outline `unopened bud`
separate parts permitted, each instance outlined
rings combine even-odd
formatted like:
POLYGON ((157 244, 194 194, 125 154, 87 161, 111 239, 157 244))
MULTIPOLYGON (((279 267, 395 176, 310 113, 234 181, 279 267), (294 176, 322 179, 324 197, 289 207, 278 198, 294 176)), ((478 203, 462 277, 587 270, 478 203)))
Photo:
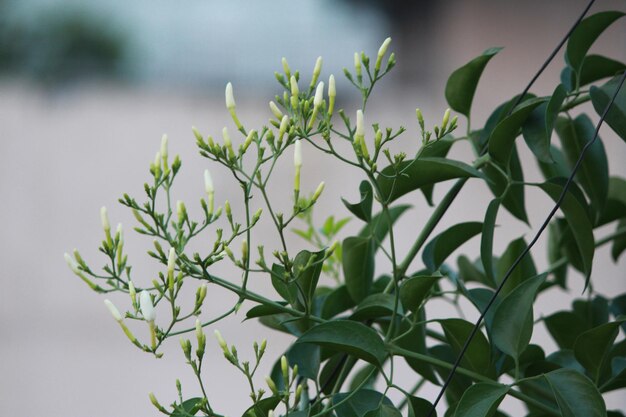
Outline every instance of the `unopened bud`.
POLYGON ((202 135, 195 126, 194 127, 193 125, 191 129, 197 141, 203 141, 203 139, 202 135))
POLYGON ((219 331, 219 330, 215 329, 214 333, 219 345, 224 352, 226 354, 230 354, 229 349, 228 351, 228 346, 226 342, 219 331))
POLYGON ((177 257, 175 248, 170 248, 168 255, 167 268, 168 275, 173 274, 175 268, 176 262, 177 257))
POLYGON ((242 261, 244 264, 247 260, 248 256, 248 244, 246 239, 243 239, 242 242, 241 247, 242 257, 242 261))
POLYGON ((181 337, 180 340, 180 345, 183 351, 185 356, 188 360, 190 359, 191 351, 191 345, 190 341, 185 339, 181 337))
POLYGON ((232 83, 228 82, 225 89, 225 101, 227 109, 231 110, 235 108, 236 106, 233 91, 232 83))
POLYGON ((299 90, 296 78, 294 77, 296 76, 291 76, 290 79, 290 85, 291 93, 292 97, 297 97, 299 94, 299 90))
POLYGON ((177 216, 179 221, 183 221, 186 217, 186 208, 183 201, 179 200, 178 200, 176 204, 176 206, 177 216))
POLYGON ((317 58, 313 71, 312 79, 310 84, 311 88, 316 84, 322 69, 322 63, 323 61, 321 56, 317 58))
POLYGON ((364 131, 364 119, 363 112, 360 108, 356 113, 356 127, 355 136, 358 137, 364 137, 365 132, 364 131))
POLYGON ((102 207, 100 212, 101 218, 102 227, 106 234, 110 232, 110 225, 109 221, 106 207, 102 207))
POLYGON ((441 129, 442 133, 445 132, 448 125, 451 110, 448 107, 445 112, 442 120, 441 129))
POLYGON ((69 267, 75 274, 79 274, 81 272, 77 263, 68 253, 65 253, 64 256, 65 260, 69 267))
POLYGON ((319 198, 324 189, 325 183, 322 181, 318 186, 313 195, 312 200, 314 203, 319 198))
POLYGON ((214 193, 214 187, 213 183, 212 178, 208 169, 207 168, 204 172, 204 177, 205 193, 210 194, 214 193))
POLYGON ((136 296, 136 290, 132 281, 129 281, 128 283, 128 287, 129 295, 131 299, 133 306, 135 306, 137 305, 136 296))
POLYGON ((375 134, 375 148, 378 149, 380 148, 382 141, 382 137, 383 135, 381 130, 379 129, 378 129, 375 134))
POLYGON ((270 109, 272 113, 276 119, 281 120, 283 116, 283 114, 276 104, 272 101, 270 101, 269 104, 270 109))
POLYGON ((291 74, 290 68, 287 60, 284 56, 281 60, 282 66, 285 74, 287 78, 290 78, 291 74))
POLYGON ((105 306, 106 306, 113 317, 117 322, 121 322, 123 319, 119 311, 111 301, 105 298, 104 302, 105 306))
POLYGON ((253 140, 255 135, 257 135, 256 129, 255 131, 254 129, 250 131, 246 138, 242 147, 243 152, 246 152, 253 140))
POLYGON ((232 145, 232 143, 227 127, 224 127, 222 130, 223 139, 224 145, 228 151, 228 155, 231 159, 235 157, 234 151, 232 145))
POLYGON ((302 155, 301 144, 301 140, 296 140, 294 144, 294 166, 297 167, 301 167, 302 165, 302 155))
POLYGON ((156 317, 156 313, 154 307, 151 296, 148 292, 144 290, 140 294, 140 309, 143 316, 146 321, 150 322, 154 322, 156 317))
POLYGON ((362 77, 362 69, 360 56, 356 51, 354 54, 354 63, 355 71, 358 78, 362 77))
POLYGON ((420 109, 418 107, 416 110, 416 116, 421 129, 424 130, 425 126, 423 115, 420 109))
POLYGON ((287 130, 289 122, 289 119, 287 115, 284 115, 281 120, 280 126, 279 129, 279 135, 278 133, 279 138, 279 142, 282 140, 283 136, 287 130))
POLYGON ((159 152, 157 152, 154 159, 153 168, 154 175, 158 177, 159 175, 160 177, 161 169, 161 153, 159 152))
POLYGON ((168 155, 168 136, 167 134, 163 134, 161 142, 160 153, 162 158, 166 160, 168 155))
POLYGON ((252 225, 256 224, 260 218, 260 217, 262 213, 262 208, 260 208, 253 214, 252 221, 252 225))
POLYGON ((329 103, 328 110, 328 114, 332 114, 333 113, 336 95, 336 90, 335 79, 334 75, 331 74, 329 77, 328 88, 329 103))
POLYGON ((154 406, 160 411, 164 413, 169 414, 165 409, 164 407, 160 405, 160 404, 153 393, 151 392, 150 391, 149 396, 150 400, 153 405, 154 406))
POLYGON ((380 68, 382 61, 383 58, 386 53, 386 52, 391 41, 391 37, 387 37, 382 44, 379 49, 375 66, 375 70, 378 71, 380 68))
POLYGON ((316 90, 314 98, 314 108, 319 108, 319 106, 321 106, 323 99, 324 86, 324 82, 320 82, 317 87, 316 90))
POLYGON ((282 355, 281 360, 281 369, 285 385, 286 387, 289 383, 289 364, 287 359, 285 355, 282 355))
POLYGON ((276 395, 279 393, 278 389, 276 385, 272 379, 268 376, 266 376, 265 379, 266 383, 273 394, 276 395))

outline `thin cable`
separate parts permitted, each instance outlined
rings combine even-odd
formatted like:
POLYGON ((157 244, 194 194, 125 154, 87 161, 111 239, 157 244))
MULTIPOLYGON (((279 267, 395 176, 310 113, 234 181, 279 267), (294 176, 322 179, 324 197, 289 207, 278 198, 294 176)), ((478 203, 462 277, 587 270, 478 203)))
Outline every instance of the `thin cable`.
POLYGON ((564 186, 560 195, 551 211, 525 250, 519 255, 511 266, 507 271, 503 279, 490 299, 484 310, 480 315, 455 362, 428 415, 430 417, 451 381, 459 365, 473 338, 477 332, 487 312, 497 297, 513 271, 530 251, 550 222, 553 217, 560 207, 579 168, 589 147, 597 140, 600 127, 601 127, 610 108, 614 102, 618 94, 626 79, 626 70, 622 75, 616 90, 613 95, 611 100, 606 107, 595 129, 593 138, 585 144, 564 186))
MULTIPOLYGON (((614 101, 626 77, 626 72, 625 72, 614 95, 604 111, 595 131, 593 139, 585 145, 573 169, 564 186, 561 194, 555 205, 527 248, 522 252, 507 271, 504 277, 479 317, 456 359, 454 364, 444 383, 431 407, 427 417, 431 417, 435 411, 438 404, 452 380, 473 338, 478 331, 483 320, 486 314, 510 276, 514 269, 529 252, 541 235, 560 206, 579 167, 589 146, 594 143, 597 138, 599 130, 606 116, 610 107, 614 101)), ((515 107, 519 104, 535 82, 544 71, 580 23, 595 2, 595 0, 591 0, 573 25, 549 56, 510 108, 508 114, 509 116, 515 107)), ((485 153, 488 147, 486 143, 481 151, 481 155, 485 153)))

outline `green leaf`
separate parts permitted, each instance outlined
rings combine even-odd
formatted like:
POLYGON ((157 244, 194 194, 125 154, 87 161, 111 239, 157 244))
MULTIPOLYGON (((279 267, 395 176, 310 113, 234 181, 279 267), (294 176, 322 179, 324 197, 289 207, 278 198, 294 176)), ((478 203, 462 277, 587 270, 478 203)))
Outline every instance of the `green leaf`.
MULTIPOLYGON (((405 320, 400 321, 397 331, 401 336, 394 342, 400 347, 409 351, 425 355, 429 354, 426 344, 426 316, 423 308, 405 320), (416 322, 415 326, 410 322, 416 322)), ((412 370, 434 384, 440 384, 440 382, 435 374, 432 366, 425 361, 410 357, 403 357, 412 370)))
POLYGON ((424 248, 422 256, 423 262, 430 271, 436 271, 450 255, 464 243, 481 232, 483 225, 481 222, 468 222, 456 224, 432 239, 424 248))
POLYGON ((462 255, 457 258, 457 262, 459 277, 463 282, 467 283, 472 281, 481 283, 489 287, 495 288, 495 283, 488 280, 485 273, 479 260, 473 263, 464 255, 462 255))
MULTIPOLYGON (((428 415, 433 405, 428 401, 422 398, 409 395, 406 396, 408 407, 408 417, 422 417, 428 415)), ((432 417, 436 417, 437 415, 436 410, 432 413, 432 417)))
MULTIPOLYGON (((587 150, 576 174, 576 178, 589 198, 596 220, 600 217, 606 203, 608 195, 609 177, 607 156, 602 142, 599 137, 587 150)), ((582 114, 573 120, 559 116, 556 125, 556 129, 570 167, 573 168, 581 153, 584 146, 594 138, 595 126, 586 114, 582 114)))
POLYGON ((545 275, 543 274, 532 278, 528 279, 511 291, 499 304, 495 310, 491 333, 493 343, 503 352, 512 357, 517 362, 521 354, 526 348, 530 341, 533 329, 533 305, 534 299, 539 288, 545 282, 545 275))
POLYGON ((195 416, 198 411, 199 411, 201 406, 203 402, 203 398, 197 397, 189 399, 183 401, 181 405, 176 406, 174 411, 169 415, 172 417, 187 417, 190 415, 195 416))
POLYGON ((282 265, 276 264, 272 265, 271 281, 272 285, 276 291, 283 299, 296 308, 298 307, 298 289, 287 273, 282 265))
POLYGON ((278 396, 273 396, 261 400, 246 410, 242 416, 243 417, 267 417, 269 412, 270 411, 275 409, 279 404, 282 398, 278 396))
POLYGON ((392 402, 382 394, 376 391, 367 389, 363 389, 356 392, 334 394, 332 398, 332 403, 336 406, 335 413, 338 417, 363 417, 369 412, 378 408, 382 404, 392 406, 392 402))
POLYGON ((543 375, 551 388, 561 413, 562 417, 606 417, 606 407, 603 398, 596 388, 587 377, 578 372, 567 369, 559 369, 543 375))
POLYGON ((608 11, 595 14, 584 19, 580 23, 570 35, 566 48, 565 59, 569 66, 572 67, 576 74, 580 74, 583 63, 589 49, 595 41, 605 29, 615 21, 624 15, 624 13, 615 11, 608 11))
MULTIPOLYGON (((626 292, 612 299, 610 306, 610 310, 611 314, 615 317, 622 316, 626 316, 626 292)), ((626 333, 626 323, 622 324, 622 328, 626 333)))
POLYGON ((512 113, 497 124, 489 139, 489 152, 493 161, 504 167, 508 166, 516 139, 520 132, 521 127, 534 109, 546 101, 542 98, 526 100, 516 108, 512 113))
POLYGON ((304 249, 295 256, 293 263, 293 269, 295 276, 295 280, 298 290, 299 302, 305 305, 312 306, 313 298, 322 269, 323 261, 325 254, 325 250, 317 252, 310 252, 304 249))
MULTIPOLYGON (((446 136, 436 141, 431 141, 424 146, 420 151, 418 158, 431 157, 438 157, 442 158, 446 157, 450 149, 454 142, 452 135, 446 135, 446 136)), ((428 185, 421 188, 421 190, 430 206, 433 206, 432 196, 433 198, 434 185, 428 185)))
MULTIPOLYGON (((613 104, 606 115, 605 122, 626 142, 626 88, 622 87, 619 92, 613 104)), ((602 115, 619 85, 619 78, 615 77, 601 87, 591 86, 590 91, 591 101, 598 115, 602 115)))
POLYGON ((490 48, 483 52, 483 54, 475 58, 471 61, 453 72, 448 79, 445 90, 446 99, 450 107, 457 112, 462 114, 469 118, 472 103, 479 79, 486 65, 493 56, 499 52, 502 48, 490 48))
POLYGON ((589 330, 579 335, 574 344, 574 354, 579 363, 584 366, 593 381, 597 384, 600 379, 601 373, 608 364, 606 361, 609 357, 609 353, 618 334, 620 326, 626 319, 613 322, 607 323, 589 330))
MULTIPOLYGON (((615 238, 612 245, 611 250, 611 255, 614 261, 617 262, 622 253, 626 250, 626 236, 620 236, 622 237, 615 238)), ((616 230, 622 230, 626 228, 626 219, 621 219, 618 223, 616 230)))
POLYGON ((349 211, 353 213, 357 217, 362 220, 366 222, 370 221, 371 217, 372 204, 373 198, 373 193, 371 184, 367 181, 362 181, 360 184, 359 189, 361 200, 357 203, 352 204, 342 198, 342 201, 349 211))
POLYGON ((550 146, 550 151, 553 159, 553 163, 545 163, 538 160, 538 164, 543 176, 547 180, 556 177, 562 177, 566 178, 569 176, 570 172, 567 162, 563 153, 561 150, 553 145, 550 146))
POLYGON ((403 282, 400 288, 400 299, 404 308, 413 312, 417 312, 425 298, 429 294, 432 287, 442 276, 432 275, 417 275, 409 278, 403 282))
POLYGON ((310 343, 348 354, 364 360, 380 367, 386 358, 385 345, 376 331, 369 327, 357 322, 348 320, 335 320, 323 323, 317 325, 306 332, 295 343, 310 343))
POLYGON ((491 201, 486 211, 481 238, 481 259, 485 274, 488 280, 495 283, 493 256, 493 243, 495 224, 499 207, 500 207, 501 200, 497 198, 491 201))
MULTIPOLYGON (((519 285, 526 280, 537 275, 537 270, 529 252, 511 273, 506 283, 500 291, 500 297, 504 297, 519 285)), ((506 273, 513 264, 519 255, 527 248, 527 244, 523 238, 519 238, 511 241, 496 263, 496 281, 499 286, 506 273)))
POLYGON ((246 319, 250 319, 255 318, 281 313, 284 311, 272 305, 258 305, 251 308, 246 314, 246 319))
POLYGON ((559 84, 551 96, 549 101, 541 104, 532 111, 522 126, 522 131, 524 139, 526 143, 536 157, 540 161, 548 163, 552 163, 552 156, 550 150, 550 144, 553 128, 562 104, 566 97, 567 93, 563 85, 559 84))
POLYGON ((557 344, 562 349, 572 349, 578 335, 586 330, 586 326, 581 321, 577 315, 569 311, 562 311, 553 314, 545 318, 544 322, 549 332, 557 344))
MULTIPOLYGON (((378 319, 393 315, 395 307, 395 296, 391 294, 378 293, 370 295, 358 304, 356 310, 349 319, 359 321, 370 319, 378 319)), ((398 313, 402 314, 401 307, 398 313)))
MULTIPOLYGON (((574 195, 569 190, 566 194, 560 207, 571 230, 575 241, 580 253, 586 281, 585 288, 588 283, 590 278, 592 268, 595 249, 594 238, 592 230, 592 226, 585 209, 574 195)), ((543 190, 556 202, 559 198, 563 188, 561 185, 548 181, 538 186, 543 190)))
POLYGON ((375 265, 374 257, 375 245, 372 239, 357 237, 348 237, 343 241, 342 246, 343 254, 342 263, 345 282, 350 297, 356 302, 363 300, 369 293, 373 280, 375 265))
POLYGON ((400 411, 392 405, 385 404, 381 404, 377 409, 367 412, 363 417, 403 417, 400 411))
POLYGON ((622 218, 626 218, 626 180, 619 177, 609 177, 607 202, 601 217, 596 224, 596 226, 600 226, 622 218))
MULTIPOLYGON (((490 356, 491 348, 486 338, 482 332, 478 331, 473 338, 461 362, 462 366, 479 374, 491 377, 495 377, 495 371, 492 365, 490 356)), ((446 339, 456 356, 459 354, 463 346, 471 333, 474 326, 473 324, 464 320, 455 318, 449 319, 439 320, 445 334, 446 339)))
POLYGON ((320 349, 317 345, 302 343, 293 344, 286 353, 287 358, 290 366, 298 365, 298 376, 308 378, 314 380, 317 378, 320 366, 320 349))
MULTIPOLYGON (((382 212, 375 215, 361 230, 358 235, 359 237, 366 238, 372 238, 376 242, 382 244, 390 229, 390 224, 389 220, 384 212, 382 212)), ((405 211, 412 207, 409 205, 398 205, 389 209, 389 216, 391 219, 391 227, 405 211)), ((377 250, 380 245, 376 245, 377 250)))
POLYGON ((345 285, 341 285, 325 296, 322 307, 321 313, 321 317, 325 319, 329 319, 353 307, 355 304, 349 294, 345 285))
POLYGON ((397 175, 392 165, 384 168, 377 179, 382 197, 389 203, 408 193, 426 186, 433 185, 437 183, 452 179, 459 178, 482 177, 482 174, 474 168, 464 163, 443 158, 430 157, 400 162, 397 175))
MULTIPOLYGON (((626 65, 624 63, 599 55, 587 55, 583 61, 582 68, 580 75, 580 80, 578 83, 580 87, 587 85, 605 78, 612 77, 626 69, 626 65)), ((561 74, 561 79, 569 91, 576 89, 576 76, 570 67, 565 67, 561 74)))
POLYGON ((455 417, 490 417, 495 414, 499 405, 508 391, 508 387, 504 385, 487 382, 479 382, 466 390, 457 406, 456 410, 455 417))
POLYGON ((509 184, 509 180, 502 172, 492 165, 487 165, 482 168, 488 180, 487 184, 493 193, 495 197, 500 198, 503 206, 514 216, 520 220, 528 224, 528 219, 525 206, 524 177, 522 168, 516 146, 514 144, 509 163, 508 170, 512 181, 516 182, 516 184, 509 184))

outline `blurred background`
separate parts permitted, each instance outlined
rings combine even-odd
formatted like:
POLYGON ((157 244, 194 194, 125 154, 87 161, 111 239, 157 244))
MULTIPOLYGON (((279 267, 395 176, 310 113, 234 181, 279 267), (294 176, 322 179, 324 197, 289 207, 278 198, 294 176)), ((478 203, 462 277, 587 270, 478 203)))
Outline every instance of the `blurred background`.
MULTIPOLYGON (((158 415, 147 399, 152 390, 164 405, 176 399, 174 380, 180 377, 186 397, 199 391, 174 337, 165 349, 165 356, 158 361, 129 344, 102 304, 103 297, 91 292, 67 268, 62 255, 77 247, 93 268, 104 263, 97 250, 101 237, 99 208, 108 205, 112 223, 122 222, 126 227, 126 245, 136 281, 147 285, 157 269, 145 254, 152 242, 131 233, 133 216, 116 203, 123 192, 140 197, 163 132, 170 135, 170 154, 180 154, 184 162, 175 196, 186 201, 191 215, 200 213, 197 201, 203 194, 202 172, 209 164, 196 153, 191 126, 217 137, 225 124, 234 130, 224 104, 224 85, 232 80, 240 118, 247 127, 261 127, 271 115, 266 103, 281 91, 273 76, 284 55, 307 83, 317 56, 324 56, 323 80, 335 73, 340 105, 352 116, 360 101, 341 74, 343 67, 352 68, 353 52, 362 50, 374 57, 381 41, 389 35, 399 64, 375 91, 366 116, 368 123, 380 121, 382 126, 407 128, 401 147, 414 150, 418 140, 414 109, 421 106, 428 125, 438 124, 446 106, 442 93, 449 73, 487 48, 500 45, 506 48, 488 64, 474 101, 473 125, 481 125, 493 107, 520 92, 586 5, 582 0, 508 0, 383 2, 346 0, 243 2, 137 0, 98 2, 71 0, 0 0, 0 217, 3 226, 0 235, 0 415, 122 417, 158 415)), ((320 223, 327 215, 348 216, 338 197, 356 200, 359 176, 306 146, 302 189, 312 191, 322 179, 328 184, 315 217, 320 223)), ((213 407, 229 415, 238 415, 249 405, 243 377, 226 363, 211 337, 205 376, 213 407)), ((219 328, 227 340, 236 344, 242 357, 252 356, 251 341, 269 337, 269 352, 258 384, 290 340, 253 322, 240 323, 248 304, 239 315, 208 329, 219 328)), ((526 197, 532 229, 502 214, 494 248, 500 252, 512 238, 524 235, 529 239, 551 203, 544 196, 530 189, 526 197)), ((596 254, 594 282, 597 292, 610 296, 626 291, 625 263, 614 265, 605 249, 596 254)), ((480 184, 469 183, 451 209, 451 221, 480 220, 492 194, 480 184)), ((420 194, 407 199, 416 209, 399 223, 400 250, 407 250, 429 211, 420 194)), ((592 50, 622 61, 626 60, 626 24, 621 20, 606 32, 592 50)), ((570 305, 571 297, 581 296, 582 279, 572 273, 570 294, 556 291, 540 298, 537 317, 570 305)), ((605 127, 601 131, 613 175, 626 176, 626 145, 605 127)), ((225 171, 212 167, 219 205, 228 198, 240 214, 240 192, 225 171)), ((292 176, 290 159, 278 170, 272 196, 288 210, 292 176)), ((561 52, 533 89, 538 94, 551 94, 563 65, 561 52)), ((202 318, 207 320, 228 308, 233 298, 211 288, 202 318)), ((260 223, 260 236, 269 254, 276 246, 269 223, 260 223)), ((592 11, 613 8, 626 9, 625 1, 599 1, 592 11)), ((223 261, 216 269, 223 276, 238 280, 239 273, 223 261)), ((626 408, 626 400, 617 394, 608 398, 609 408, 626 408)), ((555 346, 540 325, 532 339, 555 346)), ((429 312, 432 317, 454 314, 445 303, 429 312)), ((471 161, 471 151, 462 144, 452 156, 471 161)), ((256 277, 253 287, 269 294, 267 277, 256 277)), ((533 252, 538 266, 547 265, 542 244, 533 252)), ((532 161, 528 161, 527 181, 541 178, 532 161)), ((520 404, 507 399, 504 406, 515 416, 520 404)), ((112 297, 119 308, 129 308, 128 299, 112 297)), ((429 386, 421 395, 432 400, 436 390, 429 386)), ((355 232, 361 226, 353 219, 345 233, 355 232)), ((412 374, 400 374, 400 380, 411 386, 412 374)), ((436 188, 435 199, 444 195, 446 185, 436 188)), ((143 339, 146 328, 132 328, 143 339)), ((306 247, 294 234, 291 243, 306 247)), ((468 252, 477 256, 476 241, 468 252)), ((521 154, 528 159, 529 153, 520 145, 521 154)))

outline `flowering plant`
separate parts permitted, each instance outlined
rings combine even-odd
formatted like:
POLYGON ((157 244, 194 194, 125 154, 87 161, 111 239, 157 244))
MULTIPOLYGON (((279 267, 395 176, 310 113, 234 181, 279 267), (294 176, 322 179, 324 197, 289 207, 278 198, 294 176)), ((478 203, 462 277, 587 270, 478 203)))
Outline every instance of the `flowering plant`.
POLYGON ((243 416, 434 416, 441 399, 445 397, 445 415, 457 417, 507 415, 497 408, 507 395, 523 402, 527 416, 607 416, 604 394, 626 387, 626 341, 619 331, 625 327, 626 293, 609 299, 599 294, 591 274, 595 249, 608 244, 616 262, 626 249, 626 180, 609 174, 606 152, 597 131, 604 122, 626 142, 626 64, 588 52, 595 39, 624 12, 600 12, 577 22, 567 40, 562 80, 549 95, 537 96, 526 90, 496 108, 481 129, 470 128, 472 102, 483 70, 500 48, 489 49, 452 73, 444 90, 449 106, 439 124, 429 128, 419 108, 416 112, 421 137, 412 153, 392 153, 390 146, 406 129, 383 128, 365 111, 375 86, 396 64, 394 53, 388 54, 390 39, 384 40, 374 60, 364 53, 354 55, 354 69, 343 73, 363 99, 354 119, 335 107, 337 94, 334 75, 321 82, 322 59, 317 60, 309 83, 283 59, 283 72, 275 75, 283 91, 269 105, 273 119, 257 130, 247 128, 238 118, 232 83, 226 85, 225 103, 242 143, 237 148, 226 126, 220 142, 193 129, 201 156, 229 171, 241 189, 242 218, 237 218, 227 200, 216 208, 214 184, 209 170, 204 172, 205 195, 200 201, 201 219, 191 218, 183 201, 172 204, 172 190, 182 163, 178 156, 171 160, 166 136, 151 166, 144 203, 126 194, 119 201, 131 210, 137 222, 135 231, 153 239, 154 248, 147 253, 165 269, 140 289, 131 272, 121 226, 113 234, 105 208, 101 213, 104 236, 100 249, 108 260, 101 273, 92 269, 77 251, 65 257, 72 271, 97 293, 127 292, 130 306, 122 313, 107 299, 104 303, 134 346, 160 358, 162 343, 179 335, 184 357, 196 376, 202 396, 187 398, 177 380, 178 399, 165 403, 149 395, 157 410, 170 416, 220 416, 203 384, 203 360, 207 351, 205 329, 212 328, 225 359, 248 380, 251 402, 243 416), (343 228, 349 219, 328 218, 319 228, 311 216, 324 190, 323 182, 311 193, 302 189, 303 143, 351 167, 362 176, 358 202, 343 201, 352 219, 363 224, 359 234, 345 237, 343 228), (253 344, 253 361, 244 360, 213 325, 244 308, 246 319, 257 319, 272 330, 291 334, 294 340, 262 382, 256 373, 266 351, 266 340, 253 344), (502 252, 494 248, 495 225, 503 210, 529 225, 524 193, 532 186, 554 200, 554 208, 528 244, 522 237, 511 241, 502 252), (432 235, 467 181, 483 181, 494 194, 481 220, 458 223, 432 235), (574 274, 583 277, 587 299, 574 299, 572 308, 535 320, 533 310, 534 300, 549 291, 566 290, 574 274), (428 221, 415 229, 416 239, 407 251, 399 250, 394 231, 397 220, 411 207, 404 203, 420 197, 419 191, 434 208, 428 221), (266 193, 276 166, 293 154, 293 206, 283 213, 266 193), (201 312, 211 285, 235 293, 237 300, 225 313, 210 318, 201 312), (429 307, 439 299, 458 306, 464 299, 478 314, 475 323, 453 315, 442 319, 429 319, 429 307), (524 183, 523 168, 517 149, 521 135, 546 179, 540 183, 524 183), (270 257, 255 235, 256 225, 265 217, 277 232, 270 257), (529 251, 546 229, 549 266, 539 270, 529 251), (544 324, 558 346, 555 351, 531 342, 533 329, 544 324), (480 258, 473 260, 462 254, 455 261, 450 255, 477 235, 480 239, 480 258), (458 142, 469 142, 476 156, 467 163, 446 157, 458 142), (270 281, 275 293, 267 297, 248 288, 254 274, 270 281), (404 364, 415 373, 414 384, 402 387, 394 377, 394 369, 404 364), (241 279, 219 277, 214 271, 215 263, 231 261, 241 279), (213 232, 213 243, 206 252, 190 251, 189 242, 213 232), (309 249, 296 251, 285 242, 290 229, 306 240, 309 249), (137 339, 127 322, 146 322, 150 340, 137 339), (441 200, 434 202, 433 187, 450 180, 455 181, 441 200), (595 124, 587 113, 571 114, 589 101, 599 116, 595 124), (436 398, 422 398, 419 391, 428 384, 441 388, 436 398), (181 294, 191 285, 196 293, 192 304, 181 294), (614 231, 599 236, 599 227, 615 224, 614 231), (466 121, 466 133, 458 135, 459 115, 466 121), (552 143, 553 130, 560 144, 552 143), (390 401, 393 392, 402 400, 390 401))

